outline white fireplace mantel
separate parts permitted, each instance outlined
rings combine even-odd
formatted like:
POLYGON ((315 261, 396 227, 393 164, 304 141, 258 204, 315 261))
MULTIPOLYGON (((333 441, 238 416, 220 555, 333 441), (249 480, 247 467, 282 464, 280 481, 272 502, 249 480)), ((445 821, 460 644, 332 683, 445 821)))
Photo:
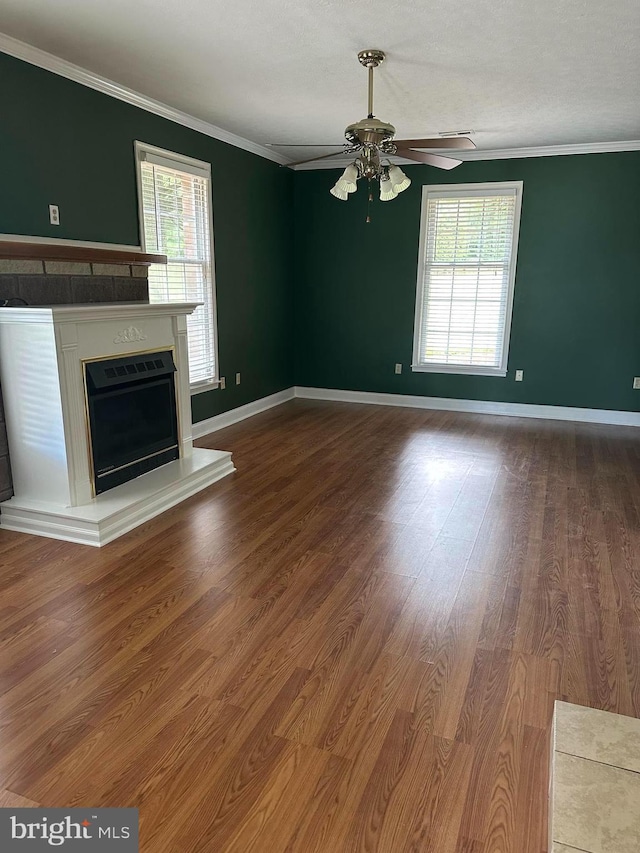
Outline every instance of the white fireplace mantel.
POLYGON ((235 470, 228 452, 193 448, 188 372, 187 317, 199 303, 112 303, 0 309, 0 369, 15 496, 0 505, 0 525, 4 528, 101 546, 235 470), (83 367, 84 361, 157 351, 172 348, 175 360, 180 458, 93 498, 83 367))

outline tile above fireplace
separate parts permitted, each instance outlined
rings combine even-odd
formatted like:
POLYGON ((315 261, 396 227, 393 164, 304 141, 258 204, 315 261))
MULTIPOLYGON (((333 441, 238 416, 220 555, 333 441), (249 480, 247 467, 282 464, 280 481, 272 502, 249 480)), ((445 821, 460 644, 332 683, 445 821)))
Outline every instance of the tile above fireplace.
POLYGON ((29 305, 43 305, 121 301, 126 302, 149 301, 147 265, 89 263, 85 262, 49 261, 0 258, 0 304, 10 301, 25 303, 29 305))

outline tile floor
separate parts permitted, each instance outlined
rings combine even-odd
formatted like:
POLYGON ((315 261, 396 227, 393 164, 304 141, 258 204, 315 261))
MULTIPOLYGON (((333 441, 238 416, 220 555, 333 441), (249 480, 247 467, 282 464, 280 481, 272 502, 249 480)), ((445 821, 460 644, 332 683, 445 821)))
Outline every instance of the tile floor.
POLYGON ((562 702, 556 702, 554 731, 552 829, 553 853, 637 853, 640 849, 640 720, 562 702))

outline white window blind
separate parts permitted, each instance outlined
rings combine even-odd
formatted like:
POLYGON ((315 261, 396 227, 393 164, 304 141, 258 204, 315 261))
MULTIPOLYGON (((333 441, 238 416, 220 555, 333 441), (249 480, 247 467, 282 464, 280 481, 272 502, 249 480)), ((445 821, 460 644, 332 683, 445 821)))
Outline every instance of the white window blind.
POLYGON ((506 375, 522 183, 510 183, 424 187, 414 341, 413 370, 506 375))
POLYGON ((149 294, 151 302, 203 302, 187 319, 190 380, 192 386, 212 384, 217 378, 215 308, 212 261, 211 194, 209 165, 138 145, 139 176, 144 250, 167 255, 167 265, 151 265, 149 269, 149 294))

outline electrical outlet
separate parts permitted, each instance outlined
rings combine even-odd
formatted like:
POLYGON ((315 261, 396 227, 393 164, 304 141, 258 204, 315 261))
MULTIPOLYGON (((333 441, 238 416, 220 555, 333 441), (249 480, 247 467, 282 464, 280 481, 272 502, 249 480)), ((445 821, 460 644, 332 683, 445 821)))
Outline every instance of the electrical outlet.
POLYGON ((516 370, 515 373, 515 381, 519 382, 523 381, 523 370, 516 370))
POLYGON ((50 204, 49 207, 50 224, 58 226, 60 224, 60 220, 59 209, 57 205, 50 204))
POLYGON ((401 374, 402 372, 402 364, 400 363, 396 363, 395 366, 395 374, 401 374))
POLYGON ((634 377, 633 382, 633 389, 638 390, 640 390, 640 377, 634 377))
POLYGON ((219 387, 222 391, 223 390, 226 388, 226 384, 225 377, 221 377, 219 381, 219 387))
POLYGON ((241 374, 238 372, 236 375, 235 379, 236 385, 240 385, 241 381, 241 374))

